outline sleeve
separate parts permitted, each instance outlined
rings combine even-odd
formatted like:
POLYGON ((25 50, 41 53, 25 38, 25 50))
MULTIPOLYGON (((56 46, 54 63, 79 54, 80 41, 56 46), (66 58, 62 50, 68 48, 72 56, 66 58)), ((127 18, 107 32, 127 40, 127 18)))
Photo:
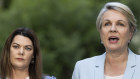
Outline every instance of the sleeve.
POLYGON ((58 79, 56 77, 52 76, 44 76, 44 78, 42 79, 58 79))
POLYGON ((72 79, 80 79, 79 74, 79 68, 78 70, 79 66, 78 68, 78 62, 77 62, 74 69, 72 77, 72 79))

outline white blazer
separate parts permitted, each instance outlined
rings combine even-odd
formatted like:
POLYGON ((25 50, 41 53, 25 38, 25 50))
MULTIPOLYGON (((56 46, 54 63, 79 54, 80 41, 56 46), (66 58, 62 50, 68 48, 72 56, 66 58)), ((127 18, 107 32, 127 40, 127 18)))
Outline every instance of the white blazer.
MULTIPOLYGON (((104 79, 104 64, 106 55, 106 51, 103 55, 93 57, 82 60, 77 62, 75 66, 74 73, 73 71, 72 79, 104 79)), ((134 54, 129 48, 128 53, 129 51, 127 65, 125 71, 124 76, 123 74, 123 79, 140 79, 140 55, 138 55, 134 54)))

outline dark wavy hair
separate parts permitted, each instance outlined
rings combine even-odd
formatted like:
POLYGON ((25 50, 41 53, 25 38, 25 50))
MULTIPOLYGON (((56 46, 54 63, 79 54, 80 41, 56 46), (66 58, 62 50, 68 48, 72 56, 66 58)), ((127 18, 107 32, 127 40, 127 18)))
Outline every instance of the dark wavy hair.
POLYGON ((37 38, 37 37, 34 32, 26 27, 20 27, 22 28, 17 28, 16 30, 12 32, 6 41, 2 51, 0 66, 1 75, 1 79, 6 79, 6 77, 7 77, 11 78, 12 76, 12 66, 10 60, 10 50, 11 44, 13 40, 16 35, 21 35, 27 37, 32 41, 34 50, 33 49, 34 53, 33 51, 34 59, 33 58, 34 62, 35 63, 30 63, 29 66, 29 70, 28 68, 29 74, 30 79, 41 79, 42 75, 42 64, 41 59, 40 46, 39 42, 37 38))

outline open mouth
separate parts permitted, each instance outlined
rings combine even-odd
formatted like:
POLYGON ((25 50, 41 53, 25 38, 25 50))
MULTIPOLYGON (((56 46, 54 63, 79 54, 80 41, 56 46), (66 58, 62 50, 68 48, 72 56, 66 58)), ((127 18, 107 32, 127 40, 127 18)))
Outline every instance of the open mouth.
POLYGON ((117 43, 119 40, 120 39, 116 36, 113 36, 109 37, 109 42, 112 43, 117 43))

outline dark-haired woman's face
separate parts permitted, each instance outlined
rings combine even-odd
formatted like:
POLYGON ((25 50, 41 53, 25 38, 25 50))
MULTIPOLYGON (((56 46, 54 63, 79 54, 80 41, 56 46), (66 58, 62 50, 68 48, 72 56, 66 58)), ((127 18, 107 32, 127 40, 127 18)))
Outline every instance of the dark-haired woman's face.
POLYGON ((11 44, 10 51, 10 60, 13 67, 17 69, 28 69, 30 63, 32 58, 33 58, 33 45, 31 40, 27 37, 20 35, 16 35, 13 40, 11 44))

